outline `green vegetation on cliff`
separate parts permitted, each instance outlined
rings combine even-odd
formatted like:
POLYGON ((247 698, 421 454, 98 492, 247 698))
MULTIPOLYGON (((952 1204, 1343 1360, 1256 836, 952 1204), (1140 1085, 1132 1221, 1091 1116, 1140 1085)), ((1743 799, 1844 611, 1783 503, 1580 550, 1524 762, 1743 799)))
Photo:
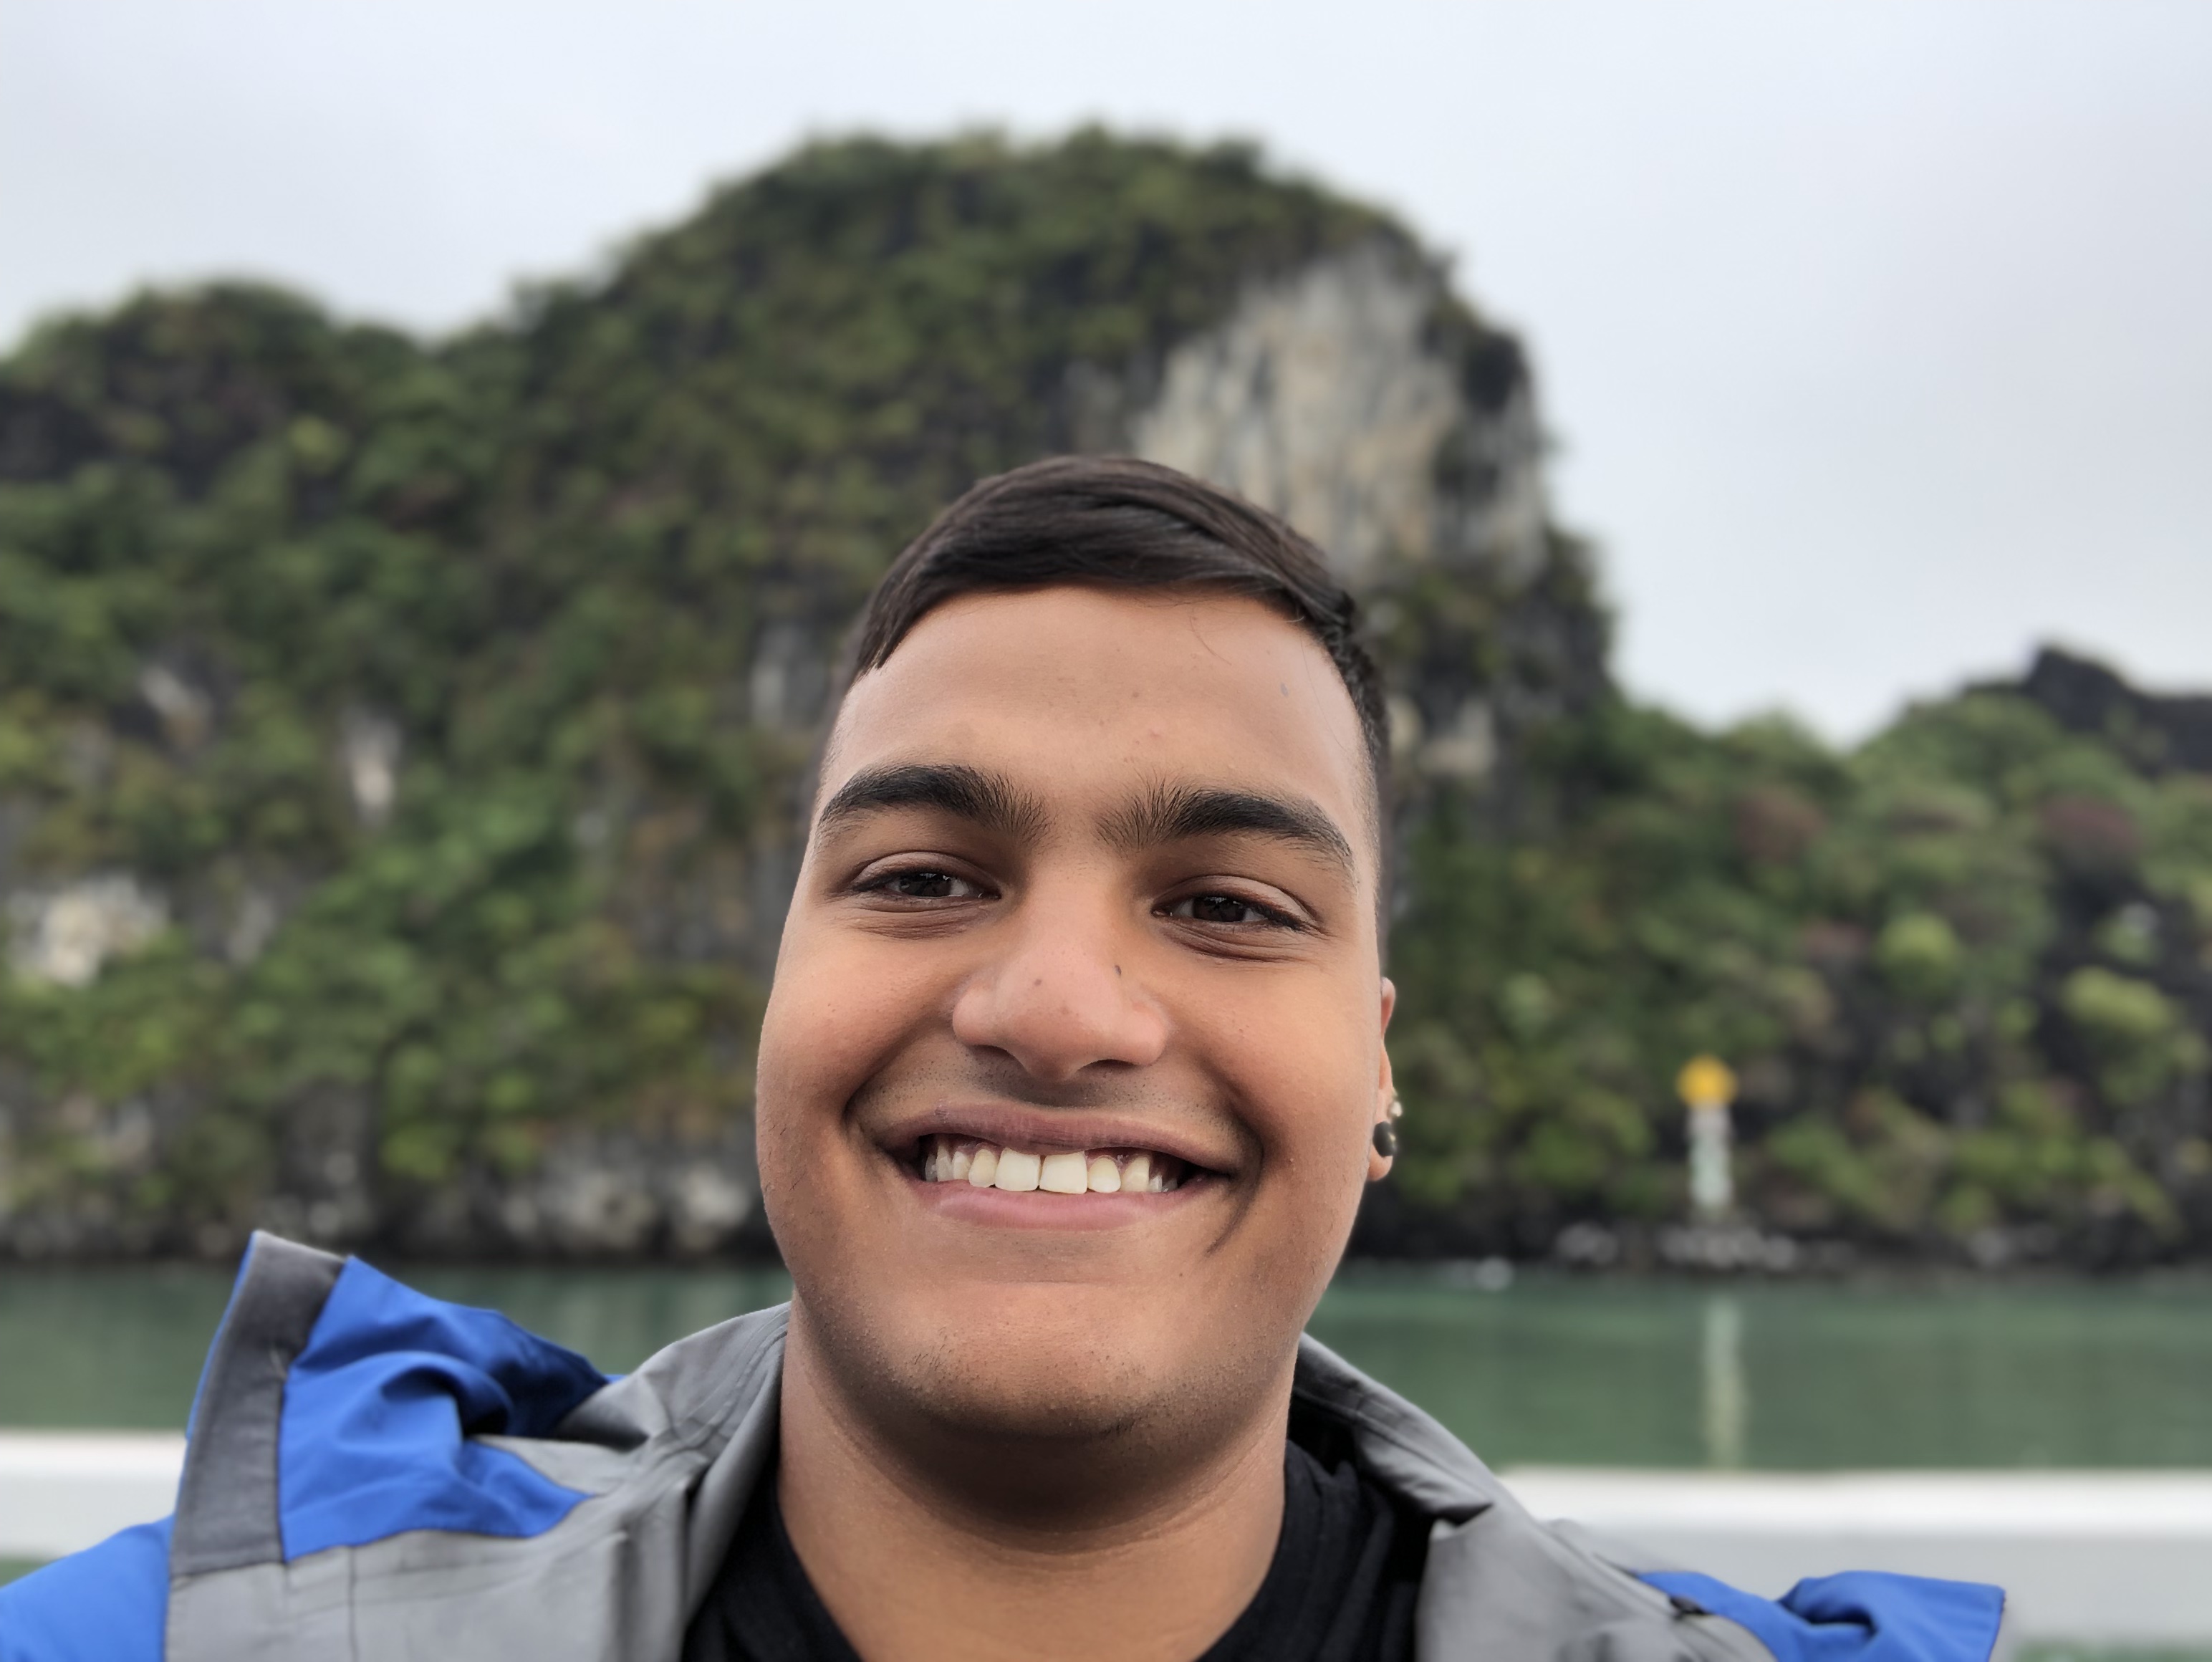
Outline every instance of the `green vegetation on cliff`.
POLYGON ((2205 1030, 2212 1024, 2212 776, 2140 771, 2111 737, 2069 732, 2021 691, 1989 689, 1916 709, 1856 752, 1839 756, 1781 722, 1705 735, 1653 712, 1617 705, 1559 734, 1544 761, 1571 805, 1547 835, 1506 841, 1465 837, 1443 816, 1413 831, 1413 905, 1394 954, 1407 1005, 1394 1050, 1412 1102, 1450 1103, 1455 1111, 1409 1117, 1408 1199, 1503 1236, 1540 1239, 1573 1216, 1666 1221, 1682 1215, 1681 1139, 1668 1083, 1687 1055, 1712 1050, 1740 1064, 1739 1178, 1750 1215, 1771 1229, 1914 1247, 1964 1246, 1985 1257, 2061 1252, 2097 1263, 2202 1246, 2212 1221, 2212 1143, 2207 1143, 2205 1030))
MULTIPOLYGON (((728 190, 590 282, 533 291, 509 318, 438 344, 333 321, 298 299, 244 286, 143 296, 108 316, 49 325, 0 367, 0 883, 14 971, 0 974, 0 1248, 21 1251, 225 1249, 248 1224, 444 1250, 696 1247, 726 1238, 744 1211, 683 1185, 744 1140, 751 1039, 793 856, 793 804, 845 622, 890 554, 975 476, 1097 439, 1176 344, 1219 322, 1255 284, 1364 243, 1419 252, 1377 213, 1266 173, 1249 152, 1128 143, 1089 133, 1054 145, 827 143, 728 190), (538 1176, 572 1151, 592 1172, 643 1161, 659 1208, 567 1236, 535 1221, 538 1176)), ((1768 1227, 1917 1247, 1991 1241, 2109 1258, 2200 1249, 2212 1234, 2212 1150, 2204 1141, 2212 779, 2148 762, 2126 734, 2071 731, 2027 695, 1992 689, 1921 710, 1850 756, 1775 724, 1709 736, 1610 695, 1585 559, 1555 533, 1534 577, 1441 565, 1386 567, 1368 594, 1401 695, 1480 693, 1508 712, 1494 765, 1407 775, 1396 959, 1409 1157, 1369 1228, 1378 1246, 1540 1250, 1579 1218, 1662 1224, 1683 1211, 1673 1070, 1705 1047, 1742 1068, 1745 1192, 1768 1227)), ((1473 420, 1522 389, 1513 344, 1455 308, 1438 315, 1473 420)))

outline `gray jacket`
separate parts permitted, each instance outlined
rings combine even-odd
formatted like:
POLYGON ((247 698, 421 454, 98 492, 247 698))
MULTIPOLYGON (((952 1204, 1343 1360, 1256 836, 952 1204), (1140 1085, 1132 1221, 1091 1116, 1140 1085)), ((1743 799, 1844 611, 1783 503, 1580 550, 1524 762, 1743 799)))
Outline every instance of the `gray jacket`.
MULTIPOLYGON (((787 1306, 737 1318, 667 1347, 629 1377, 602 1384, 585 1363, 491 1316, 427 1300, 354 1261, 258 1236, 209 1362, 195 1415, 177 1512, 168 1530, 161 1647, 170 1662, 260 1662, 302 1658, 387 1662, 431 1655, 535 1662, 564 1659, 678 1662, 686 1627, 716 1575, 747 1502, 775 1460, 787 1306), (532 1392, 561 1410, 520 1435, 532 1392)), ((1795 1650, 1645 1582, 1588 1537, 1532 1518, 1477 1458, 1435 1421, 1309 1339, 1303 1340, 1293 1389, 1304 1409, 1341 1425, 1367 1476, 1430 1528, 1418 1618, 1418 1655, 1431 1662, 1790 1662, 1795 1650)), ((0 1662, 136 1653, 122 1641, 70 1647, 64 1565, 0 1592, 0 1662)), ((112 1542, 105 1585, 127 1600, 132 1571, 112 1542)), ((1879 1652, 1939 1662, 1938 1652, 1879 1652)))

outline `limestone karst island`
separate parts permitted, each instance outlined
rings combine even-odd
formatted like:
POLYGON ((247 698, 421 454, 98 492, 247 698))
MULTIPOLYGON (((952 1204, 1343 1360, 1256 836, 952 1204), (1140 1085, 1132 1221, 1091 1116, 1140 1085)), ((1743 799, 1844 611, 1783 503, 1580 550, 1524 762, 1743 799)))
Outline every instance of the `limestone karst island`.
POLYGON ((1228 484, 1314 533, 1359 592, 1389 673, 1398 776, 1393 966, 1407 1158, 1362 1218, 1358 1251, 1666 1263, 1689 1206, 1678 1068, 1701 1052, 1733 1066, 1737 1234, 1766 1265, 1898 1260, 2104 1265, 2200 1257, 2211 1249, 2212 701, 2152 698, 2096 665, 2048 652, 2021 677, 1912 709, 1869 743, 1840 752, 1780 719, 1709 733, 1624 697, 1607 675, 1607 619, 1593 554, 1547 513, 1542 418, 1526 359, 1404 225, 1231 148, 1190 149, 1086 132, 1055 144, 824 143, 727 189, 594 273, 524 293, 504 315, 438 341, 343 322, 298 296, 241 285, 143 295, 110 314, 50 322, 0 368, 0 1257, 229 1256, 257 1225, 317 1243, 427 1255, 604 1257, 764 1250, 750 1170, 750 1048, 795 859, 794 801, 845 625, 888 558, 969 479, 1054 450, 1133 450, 1228 484))

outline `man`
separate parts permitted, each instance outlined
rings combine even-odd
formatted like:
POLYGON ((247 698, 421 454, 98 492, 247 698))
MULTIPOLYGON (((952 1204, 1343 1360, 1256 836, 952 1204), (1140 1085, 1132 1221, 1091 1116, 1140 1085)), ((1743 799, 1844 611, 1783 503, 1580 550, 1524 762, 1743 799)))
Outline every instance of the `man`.
POLYGON ((1300 1335, 1342 1251, 1364 1188, 1389 1171, 1395 1102, 1384 1042, 1395 993, 1382 973, 1387 746, 1381 698, 1346 595, 1291 529, 1216 490, 1141 462, 1066 459, 984 482, 901 555, 862 618, 854 675, 828 738, 758 1056, 762 1196, 794 1282, 793 1302, 682 1341, 620 1382, 494 1317, 427 1300, 354 1262, 258 1239, 202 1383, 178 1512, 0 1593, 0 1658, 617 1658, 670 1662, 1052 1658, 1364 1662, 1398 1659, 1985 1659, 2001 1604, 1993 1588, 1840 1577, 1772 1605, 1692 1576, 1651 1574, 1528 1516, 1449 1433, 1300 1335))

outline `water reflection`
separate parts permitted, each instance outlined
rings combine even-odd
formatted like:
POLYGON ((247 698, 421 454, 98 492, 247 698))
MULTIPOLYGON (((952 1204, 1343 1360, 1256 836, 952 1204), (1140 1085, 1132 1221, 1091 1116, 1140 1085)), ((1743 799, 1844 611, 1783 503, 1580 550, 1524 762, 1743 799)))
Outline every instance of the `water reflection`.
POLYGON ((1745 1463, 1749 1402, 1743 1361, 1742 1312, 1736 1299, 1721 1293, 1707 1298, 1702 1314, 1701 1369, 1703 1427, 1706 1465, 1720 1469, 1740 1469, 1745 1463))

